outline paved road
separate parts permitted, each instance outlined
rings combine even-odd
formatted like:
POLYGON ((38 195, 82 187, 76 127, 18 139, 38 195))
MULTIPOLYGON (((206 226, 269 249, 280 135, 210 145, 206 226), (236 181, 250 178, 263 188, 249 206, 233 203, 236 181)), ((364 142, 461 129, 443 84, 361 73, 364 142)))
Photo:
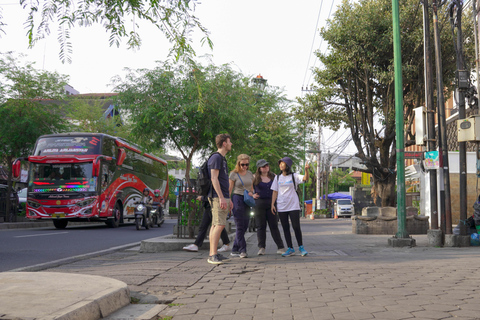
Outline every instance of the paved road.
POLYGON ((79 226, 70 226, 62 230, 54 227, 27 229, 16 229, 0 230, 0 272, 49 262, 108 249, 129 244, 138 243, 142 240, 155 237, 171 234, 176 220, 167 219, 162 227, 155 227, 148 230, 143 229, 137 231, 134 225, 130 224, 123 225, 118 228, 108 228, 104 223, 79 226))

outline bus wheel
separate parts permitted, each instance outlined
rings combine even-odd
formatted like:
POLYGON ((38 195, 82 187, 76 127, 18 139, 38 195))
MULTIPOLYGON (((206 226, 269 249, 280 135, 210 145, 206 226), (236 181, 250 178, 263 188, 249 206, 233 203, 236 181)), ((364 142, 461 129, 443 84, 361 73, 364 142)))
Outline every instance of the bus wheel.
POLYGON ((119 227, 120 223, 120 212, 121 212, 119 204, 117 203, 113 211, 113 218, 106 221, 107 226, 110 228, 115 228, 119 227))
POLYGON ((53 220, 53 225, 54 223, 55 228, 60 229, 65 229, 68 223, 68 220, 53 220))

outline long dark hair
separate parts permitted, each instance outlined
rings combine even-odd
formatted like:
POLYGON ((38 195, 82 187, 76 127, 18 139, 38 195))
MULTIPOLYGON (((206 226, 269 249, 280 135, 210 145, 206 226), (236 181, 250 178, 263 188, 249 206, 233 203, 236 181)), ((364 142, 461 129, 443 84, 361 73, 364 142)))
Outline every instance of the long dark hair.
MULTIPOLYGON (((285 167, 286 175, 290 175, 294 173, 292 172, 290 167, 286 164, 285 163, 286 169, 285 167)), ((282 171, 281 170, 280 174, 284 173, 282 171)))
MULTIPOLYGON (((256 174, 255 172, 253 183, 254 186, 258 185, 261 181, 261 175, 260 168, 262 167, 257 167, 256 174)), ((268 178, 273 181, 275 177, 275 174, 271 171, 269 170, 267 174, 268 178)))

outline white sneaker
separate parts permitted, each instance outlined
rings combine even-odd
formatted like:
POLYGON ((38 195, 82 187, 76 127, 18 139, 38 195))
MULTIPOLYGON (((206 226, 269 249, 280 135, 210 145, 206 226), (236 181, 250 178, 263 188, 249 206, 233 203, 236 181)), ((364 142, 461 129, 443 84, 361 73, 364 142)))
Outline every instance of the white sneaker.
POLYGON ((194 244, 190 244, 190 245, 183 247, 183 250, 191 252, 198 252, 198 246, 197 246, 194 244))
POLYGON ((247 258, 248 256, 246 252, 241 252, 239 256, 241 258, 247 258))
POLYGON ((279 249, 277 250, 277 254, 282 254, 286 252, 286 249, 284 248, 279 249))
POLYGON ((258 255, 265 255, 265 248, 260 248, 258 252, 258 255))
POLYGON ((224 244, 222 247, 217 250, 217 252, 223 252, 230 251, 231 249, 229 245, 224 244))

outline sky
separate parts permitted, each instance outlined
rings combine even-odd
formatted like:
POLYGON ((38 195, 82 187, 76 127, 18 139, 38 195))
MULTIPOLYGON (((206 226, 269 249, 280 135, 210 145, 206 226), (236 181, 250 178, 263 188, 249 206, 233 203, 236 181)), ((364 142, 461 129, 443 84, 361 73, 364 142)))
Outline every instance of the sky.
MULTIPOLYGON (((204 0, 196 5, 195 14, 209 31, 214 45, 213 50, 200 44, 198 32, 194 34, 194 48, 198 56, 211 55, 215 64, 231 63, 235 70, 254 77, 259 74, 268 80, 268 84, 283 88, 288 98, 293 99, 306 93, 301 89, 314 83, 311 70, 314 66, 318 68, 319 63, 314 54, 314 50, 327 51, 327 43, 320 38, 319 29, 325 26, 328 18, 332 16, 341 0, 303 0, 295 2, 282 0, 241 0, 204 0)), ((35 62, 37 68, 69 75, 70 79, 69 84, 81 93, 97 93, 112 92, 114 88, 110 85, 112 77, 125 74, 124 68, 136 69, 141 68, 153 69, 158 61, 165 61, 171 46, 160 31, 142 22, 138 30, 142 39, 141 49, 128 50, 125 39, 119 47, 109 45, 107 32, 100 26, 86 27, 77 27, 72 31, 71 40, 73 47, 72 64, 62 64, 59 58, 59 47, 55 26, 50 35, 36 44, 34 48, 29 49, 25 26, 27 12, 21 8, 17 0, 0 0, 1 15, 7 25, 4 29, 6 34, 0 34, 0 52, 12 51, 27 54, 26 60, 35 62)), ((328 147, 328 141, 343 141, 347 135, 324 130, 325 147, 328 147)))

